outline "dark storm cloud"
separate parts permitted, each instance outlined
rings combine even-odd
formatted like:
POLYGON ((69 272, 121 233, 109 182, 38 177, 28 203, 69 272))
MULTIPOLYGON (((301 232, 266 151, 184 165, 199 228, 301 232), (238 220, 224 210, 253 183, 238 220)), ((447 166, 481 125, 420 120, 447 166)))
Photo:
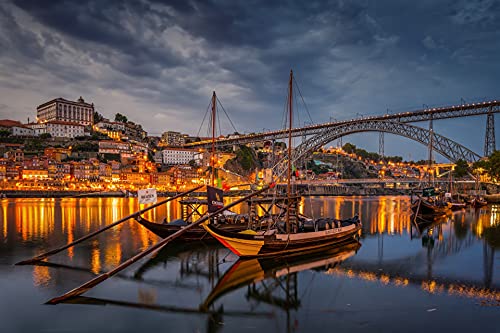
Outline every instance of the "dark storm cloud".
POLYGON ((500 29, 498 1, 489 0, 436 1, 426 0, 410 3, 393 0, 377 1, 164 1, 159 0, 127 1, 17 1, 0 4, 0 42, 5 53, 0 53, 0 75, 11 79, 0 79, 1 102, 14 110, 26 110, 47 99, 59 96, 69 98, 85 94, 109 116, 117 112, 130 113, 132 120, 141 121, 150 132, 158 133, 167 129, 197 131, 212 91, 215 90, 241 132, 279 127, 288 74, 292 67, 313 120, 317 122, 354 117, 358 114, 377 114, 419 108, 422 104, 435 105, 486 96, 496 97, 500 69, 498 65, 500 29), (22 89, 31 105, 7 101, 5 97, 16 89, 22 89))

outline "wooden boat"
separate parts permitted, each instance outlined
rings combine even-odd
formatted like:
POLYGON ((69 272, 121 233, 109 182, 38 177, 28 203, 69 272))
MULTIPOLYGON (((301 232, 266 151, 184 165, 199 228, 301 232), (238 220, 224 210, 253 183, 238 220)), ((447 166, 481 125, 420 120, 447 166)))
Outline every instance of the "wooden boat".
MULTIPOLYGON (((142 217, 135 217, 136 221, 152 232, 160 237, 165 238, 182 229, 189 224, 183 220, 175 220, 169 223, 158 223, 149 221, 142 217)), ((196 241, 205 240, 207 241, 214 240, 210 234, 200 226, 196 226, 185 232, 182 236, 178 238, 178 241, 196 241)), ((247 229, 248 225, 247 223, 226 223, 222 224, 213 224, 213 227, 228 232, 239 232, 247 229)))
POLYGON ((316 231, 305 231, 294 233, 279 233, 277 228, 256 232, 252 230, 246 230, 242 232, 229 232, 210 224, 204 224, 203 227, 215 238, 235 254, 243 258, 273 256, 320 249, 330 247, 334 245, 342 243, 348 240, 357 238, 358 234, 361 229, 361 223, 358 217, 356 216, 352 218, 343 220, 334 220, 332 225, 326 221, 324 229, 316 231))
POLYGON ((361 246, 360 242, 354 241, 350 241, 337 247, 324 251, 308 252, 276 258, 269 258, 239 259, 226 271, 206 298, 200 309, 209 309, 214 302, 221 297, 232 291, 251 284, 270 278, 276 278, 306 270, 315 269, 326 269, 334 267, 351 257, 355 255, 361 246))
POLYGON ((487 205, 488 203, 485 199, 479 196, 477 196, 472 199, 471 204, 472 207, 479 208, 487 205))
POLYGON ((419 196, 417 200, 412 203, 411 206, 412 211, 418 215, 442 215, 451 209, 450 208, 447 203, 436 200, 429 198, 424 198, 419 196))
MULTIPOLYGON (((222 190, 207 185, 207 200, 203 200, 195 198, 180 201, 181 206, 182 218, 169 222, 165 220, 161 223, 151 222, 141 216, 136 216, 135 220, 146 228, 160 237, 165 238, 186 227, 191 223, 194 216, 201 216, 208 211, 209 213, 217 210, 222 205, 222 190)), ((229 215, 222 214, 215 220, 210 222, 217 228, 230 232, 237 232, 242 231, 248 228, 248 217, 241 215, 228 212, 229 215)), ((215 240, 200 226, 196 226, 183 233, 176 241, 186 241, 215 240)))
POLYGON ((291 70, 289 83, 288 106, 289 115, 288 140, 288 149, 287 156, 288 164, 287 187, 287 198, 284 202, 284 216, 276 218, 265 230, 256 231, 252 230, 246 230, 242 232, 227 232, 207 223, 202 225, 211 235, 238 256, 243 257, 260 257, 281 255, 304 251, 309 251, 332 246, 357 237, 361 229, 361 223, 357 215, 349 219, 339 220, 327 218, 321 226, 318 220, 301 221, 297 213, 298 197, 291 194, 291 151, 292 107, 293 103, 292 94, 293 73, 291 70), (285 225, 284 230, 279 225, 285 225), (312 228, 306 228, 312 224, 312 228))
POLYGON ((452 201, 447 203, 448 207, 453 211, 456 211, 464 209, 468 206, 467 205, 465 202, 454 202, 452 201))
POLYGON ((500 194, 492 194, 488 195, 484 195, 484 199, 489 203, 500 203, 500 194))

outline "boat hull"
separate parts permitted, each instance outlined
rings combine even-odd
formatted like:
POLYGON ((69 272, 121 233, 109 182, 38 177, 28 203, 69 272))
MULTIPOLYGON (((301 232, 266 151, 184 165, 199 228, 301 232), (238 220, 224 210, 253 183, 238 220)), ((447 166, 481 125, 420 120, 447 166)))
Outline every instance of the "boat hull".
POLYGON ((280 255, 286 255, 298 252, 317 250, 323 248, 327 248, 337 244, 343 243, 358 236, 358 234, 361 229, 361 224, 357 223, 344 227, 312 232, 307 232, 292 234, 276 234, 270 235, 260 234, 251 235, 224 231, 207 224, 203 226, 210 234, 235 254, 242 258, 263 257, 268 257, 280 255))
POLYGON ((418 200, 412 204, 411 209, 418 215, 442 215, 449 211, 450 208, 446 205, 440 206, 433 204, 424 199, 420 199, 418 200))
MULTIPOLYGON (((183 229, 185 226, 174 225, 168 224, 163 224, 151 222, 143 218, 140 218, 135 220, 153 233, 162 238, 165 238, 183 229)), ((176 241, 198 241, 202 240, 207 241, 215 241, 215 239, 205 230, 200 226, 195 226, 182 234, 176 241)), ((247 228, 247 224, 217 224, 216 227, 231 232, 239 232, 244 230, 247 228)))
POLYGON ((467 205, 465 203, 461 203, 451 202, 447 204, 452 211, 456 211, 460 210, 465 209, 467 205))

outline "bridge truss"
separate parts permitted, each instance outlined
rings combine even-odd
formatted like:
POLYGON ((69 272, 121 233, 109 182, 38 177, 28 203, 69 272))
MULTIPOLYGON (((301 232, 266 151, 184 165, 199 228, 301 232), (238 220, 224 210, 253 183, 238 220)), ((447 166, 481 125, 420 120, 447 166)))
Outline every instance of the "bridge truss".
MULTIPOLYGON (((295 137, 308 136, 320 134, 327 130, 338 126, 354 124, 363 121, 384 121, 404 123, 409 123, 436 120, 483 115, 492 115, 495 113, 500 113, 500 100, 493 101, 465 104, 436 108, 428 108, 414 111, 368 117, 355 118, 343 121, 325 123, 301 127, 292 129, 292 135, 295 137)), ((261 133, 237 136, 216 141, 216 146, 220 147, 232 145, 246 144, 261 141, 268 141, 286 138, 288 135, 288 130, 278 130, 261 133)), ((210 140, 191 143, 185 145, 185 147, 198 148, 209 148, 211 144, 210 140)))
MULTIPOLYGON (((328 143, 346 135, 362 132, 381 132, 394 134, 409 138, 422 144, 428 146, 432 137, 432 145, 434 150, 454 163, 461 159, 471 163, 479 160, 481 156, 456 142, 434 132, 423 128, 408 124, 395 121, 365 120, 338 125, 324 130, 321 133, 309 138, 296 148, 292 154, 292 163, 296 164, 299 160, 328 143)), ((287 160, 285 157, 274 166, 273 170, 274 176, 281 177, 287 172, 287 160)))

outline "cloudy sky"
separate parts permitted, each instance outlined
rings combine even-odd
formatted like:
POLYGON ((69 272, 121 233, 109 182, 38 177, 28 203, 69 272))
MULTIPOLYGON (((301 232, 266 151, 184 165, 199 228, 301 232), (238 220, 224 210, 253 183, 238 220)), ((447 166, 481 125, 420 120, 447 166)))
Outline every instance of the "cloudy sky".
MULTIPOLYGON (((317 123, 340 119, 418 109, 424 104, 431 106, 458 104, 461 100, 470 101, 500 98, 500 2, 495 0, 347 1, 238 1, 162 1, 158 0, 126 1, 47 1, 0 1, 0 117, 25 121, 34 118, 37 105, 56 97, 75 100, 81 95, 101 113, 110 118, 119 112, 142 124, 149 133, 157 135, 166 130, 177 130, 197 135, 214 89, 238 131, 244 133, 281 128, 289 72, 292 68, 313 122, 317 123)), ((436 131, 482 154, 484 144, 485 117, 436 121, 436 131)), ((409 140, 386 135, 386 153, 413 159, 426 158, 425 147, 418 147, 409 140)), ((369 150, 378 151, 378 134, 358 134, 345 139, 369 150)), ((311 122, 304 106, 296 122, 311 122)), ((223 132, 234 132, 228 121, 221 118, 223 132)))

